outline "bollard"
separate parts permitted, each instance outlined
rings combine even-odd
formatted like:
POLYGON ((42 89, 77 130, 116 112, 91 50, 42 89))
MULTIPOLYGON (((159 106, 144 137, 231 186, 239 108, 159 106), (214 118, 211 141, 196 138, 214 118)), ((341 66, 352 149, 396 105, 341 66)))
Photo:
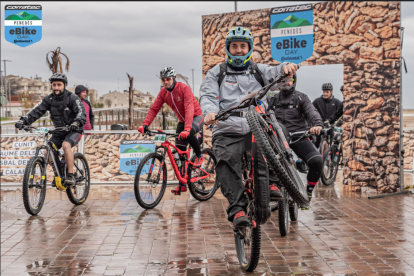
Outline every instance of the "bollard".
POLYGON ((108 128, 108 111, 106 111, 106 125, 105 130, 109 129, 108 128))
POLYGON ((125 124, 125 114, 123 109, 122 112, 122 124, 125 124))
POLYGON ((98 112, 98 117, 99 129, 101 132, 101 111, 98 112))
POLYGON ((19 129, 15 128, 15 133, 18 134, 18 130, 19 129))
POLYGON ((120 111, 118 110, 117 114, 118 112, 118 122, 120 122, 120 111))

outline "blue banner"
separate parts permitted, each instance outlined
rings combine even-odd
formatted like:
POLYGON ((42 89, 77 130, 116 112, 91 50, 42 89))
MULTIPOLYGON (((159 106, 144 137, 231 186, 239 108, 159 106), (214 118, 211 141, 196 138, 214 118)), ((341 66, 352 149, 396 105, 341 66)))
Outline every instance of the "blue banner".
MULTIPOLYGON (((146 155, 155 151, 155 145, 153 140, 123 140, 120 145, 120 167, 121 171, 126 173, 130 175, 135 175, 138 167, 142 160, 146 155)), ((146 164, 143 169, 141 174, 145 174, 149 172, 150 164, 146 164)))
POLYGON ((298 64, 312 56, 313 52, 313 10, 311 4, 305 4, 303 5, 299 5, 273 8, 270 13, 271 51, 272 58, 280 62, 290 62, 298 64))
POLYGON ((5 40, 21 47, 26 47, 35 43, 41 40, 42 36, 42 5, 5 5, 5 40))

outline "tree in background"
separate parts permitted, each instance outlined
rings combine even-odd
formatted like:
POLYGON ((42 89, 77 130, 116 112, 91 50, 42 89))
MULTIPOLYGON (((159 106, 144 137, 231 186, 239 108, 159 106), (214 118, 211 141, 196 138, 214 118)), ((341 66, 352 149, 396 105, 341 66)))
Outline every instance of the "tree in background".
POLYGON ((66 59, 66 65, 65 67, 66 73, 69 69, 70 62, 69 59, 64 53, 60 52, 60 48, 59 46, 56 50, 48 52, 46 56, 47 65, 52 72, 53 74, 58 73, 63 73, 63 64, 62 59, 60 55, 63 55, 66 59), (52 53, 51 58, 51 60, 49 60, 49 54, 52 53))

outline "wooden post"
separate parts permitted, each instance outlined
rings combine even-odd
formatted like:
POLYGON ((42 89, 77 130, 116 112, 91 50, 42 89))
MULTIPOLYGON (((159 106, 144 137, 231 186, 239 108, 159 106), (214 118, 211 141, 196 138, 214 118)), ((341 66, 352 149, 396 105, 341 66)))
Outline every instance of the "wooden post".
POLYGON ((127 72, 127 75, 129 79, 130 86, 129 87, 129 101, 128 124, 128 128, 129 130, 133 129, 133 77, 131 77, 127 72))

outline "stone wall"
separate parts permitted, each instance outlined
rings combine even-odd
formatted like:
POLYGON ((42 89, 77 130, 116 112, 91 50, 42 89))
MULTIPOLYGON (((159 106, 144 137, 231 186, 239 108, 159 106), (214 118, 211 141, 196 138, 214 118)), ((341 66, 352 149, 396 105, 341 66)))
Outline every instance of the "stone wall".
POLYGON ((413 170, 413 164, 414 144, 414 130, 405 130, 403 131, 404 137, 403 143, 405 152, 404 155, 404 169, 407 170, 413 170))
MULTIPOLYGON (((400 75, 400 1, 331 1, 313 4, 314 44, 314 51, 311 57, 299 65, 344 64, 344 139, 344 186, 346 190, 360 191, 362 187, 369 187, 384 192, 397 192, 399 185, 399 133, 400 75)), ((263 9, 234 13, 208 15, 202 17, 203 61, 203 76, 216 64, 225 61, 224 39, 230 27, 241 26, 247 27, 252 31, 254 38, 254 49, 252 61, 278 66, 279 62, 272 59, 270 51, 270 9, 263 9)))

